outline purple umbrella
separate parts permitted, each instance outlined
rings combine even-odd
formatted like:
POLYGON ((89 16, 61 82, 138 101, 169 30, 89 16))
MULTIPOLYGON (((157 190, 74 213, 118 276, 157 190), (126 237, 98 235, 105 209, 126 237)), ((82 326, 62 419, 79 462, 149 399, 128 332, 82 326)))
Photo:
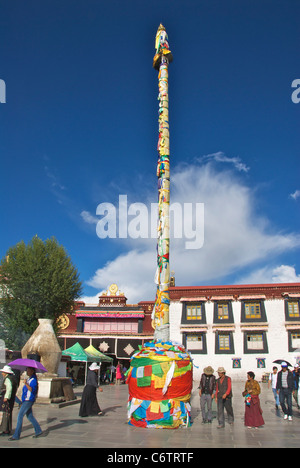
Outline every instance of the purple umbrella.
POLYGON ((13 361, 8 364, 12 369, 16 369, 20 371, 25 371, 27 367, 29 367, 34 368, 37 373, 43 373, 47 372, 47 370, 40 362, 30 359, 24 359, 20 358, 13 361))

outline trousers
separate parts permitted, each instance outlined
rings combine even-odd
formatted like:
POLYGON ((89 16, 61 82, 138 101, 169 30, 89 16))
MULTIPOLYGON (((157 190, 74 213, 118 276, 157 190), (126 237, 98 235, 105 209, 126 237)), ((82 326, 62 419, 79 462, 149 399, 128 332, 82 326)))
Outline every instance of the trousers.
POLYGON ((234 420, 234 417, 232 405, 232 399, 230 398, 223 399, 218 397, 217 402, 218 419, 219 425, 223 426, 225 423, 225 419, 224 410, 225 408, 228 416, 228 424, 232 424, 234 420))
POLYGON ((200 404, 202 415, 202 419, 205 420, 211 421, 212 419, 212 396, 209 394, 202 394, 200 398, 200 404), (207 413, 206 410, 206 406, 207 408, 207 413))
POLYGON ((32 408, 34 402, 28 401, 23 401, 18 416, 17 421, 17 425, 14 433, 12 437, 17 440, 19 439, 21 434, 24 416, 26 415, 27 419, 30 421, 33 426, 35 431, 35 435, 38 435, 42 433, 41 427, 33 415, 32 408))
POLYGON ((287 388, 283 388, 280 390, 279 397, 280 403, 282 410, 285 415, 291 416, 293 415, 292 406, 292 392, 287 388), (287 403, 287 408, 286 406, 287 403))

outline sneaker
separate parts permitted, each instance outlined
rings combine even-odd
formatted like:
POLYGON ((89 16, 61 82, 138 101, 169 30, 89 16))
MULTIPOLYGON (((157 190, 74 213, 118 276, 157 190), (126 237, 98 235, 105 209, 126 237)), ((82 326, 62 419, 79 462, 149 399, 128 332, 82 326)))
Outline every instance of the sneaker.
POLYGON ((286 413, 284 416, 284 420, 287 420, 288 419, 288 415, 286 413))
POLYGON ((291 421, 293 420, 292 416, 288 416, 288 420, 291 421))

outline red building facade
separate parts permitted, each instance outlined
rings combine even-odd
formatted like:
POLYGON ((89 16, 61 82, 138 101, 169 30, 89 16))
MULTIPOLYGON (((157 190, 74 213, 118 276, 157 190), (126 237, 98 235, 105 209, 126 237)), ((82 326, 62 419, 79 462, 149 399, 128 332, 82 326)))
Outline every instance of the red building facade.
POLYGON ((99 301, 97 305, 92 305, 79 301, 74 304, 74 309, 71 314, 66 314, 60 319, 58 339, 62 349, 66 349, 78 342, 85 348, 90 345, 111 356, 118 360, 129 359, 136 350, 146 342, 153 339, 153 329, 151 325, 151 317, 154 301, 142 301, 137 304, 127 304, 127 299, 124 293, 120 292, 116 284, 112 284, 107 291, 99 297, 99 301))

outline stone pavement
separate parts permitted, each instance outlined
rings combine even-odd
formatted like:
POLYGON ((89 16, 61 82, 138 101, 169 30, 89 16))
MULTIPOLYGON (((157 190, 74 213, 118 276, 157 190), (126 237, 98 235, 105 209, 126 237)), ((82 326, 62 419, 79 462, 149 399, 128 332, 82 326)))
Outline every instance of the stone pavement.
MULTIPOLYGON (((78 416, 79 404, 59 408, 57 405, 47 405, 35 404, 34 409, 34 415, 46 433, 45 437, 33 439, 33 428, 25 416, 21 440, 12 442, 6 437, 0 437, 0 448, 105 448, 111 450, 131 448, 167 449, 223 448, 298 448, 300 444, 300 411, 294 405, 294 417, 292 422, 285 421, 281 411, 276 411, 274 403, 272 391, 267 389, 267 384, 262 383, 261 403, 265 425, 262 429, 249 429, 244 426, 244 403, 241 394, 244 386, 243 382, 233 382, 233 405, 235 416, 235 422, 233 426, 225 425, 225 429, 217 429, 217 419, 213 420, 212 424, 203 425, 200 411, 197 384, 195 383, 191 402, 193 425, 189 428, 180 428, 176 430, 160 429, 147 429, 132 427, 127 424, 127 413, 126 409, 128 394, 127 385, 109 385, 103 386, 103 393, 97 392, 100 406, 105 415, 98 417, 82 418, 78 416)), ((18 410, 16 406, 13 415, 13 427, 15 427, 18 410)), ((78 387, 74 391, 79 397, 82 391, 82 387, 78 387)), ((214 403, 213 413, 216 417, 216 407, 214 403)))

